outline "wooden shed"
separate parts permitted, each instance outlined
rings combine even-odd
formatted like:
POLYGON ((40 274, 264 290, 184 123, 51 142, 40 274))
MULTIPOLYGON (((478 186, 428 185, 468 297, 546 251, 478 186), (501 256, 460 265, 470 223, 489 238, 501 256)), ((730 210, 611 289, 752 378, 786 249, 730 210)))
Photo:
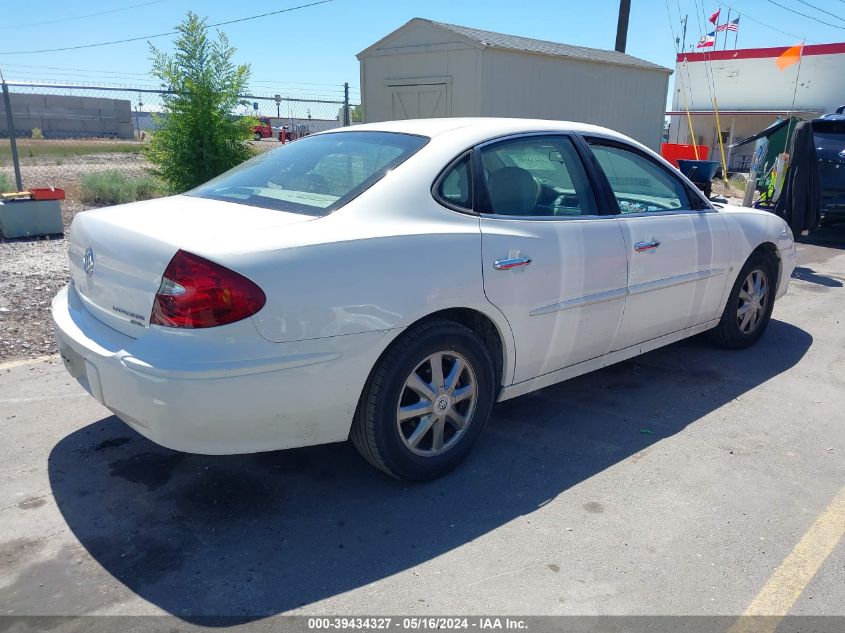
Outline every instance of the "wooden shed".
POLYGON ((360 63, 362 101, 365 121, 461 116, 518 117, 579 121, 606 126, 628 135, 655 149, 659 148, 671 69, 622 53, 521 37, 414 18, 357 55, 360 63))

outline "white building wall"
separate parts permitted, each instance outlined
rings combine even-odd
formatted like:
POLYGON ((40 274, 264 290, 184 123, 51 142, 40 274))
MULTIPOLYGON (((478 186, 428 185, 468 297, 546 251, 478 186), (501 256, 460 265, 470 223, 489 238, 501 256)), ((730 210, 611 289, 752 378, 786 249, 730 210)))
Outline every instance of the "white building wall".
MULTIPOLYGON (((786 117, 791 110, 797 118, 809 119, 834 110, 845 103, 845 44, 825 44, 805 46, 800 65, 796 63, 782 70, 776 65, 776 58, 786 48, 754 49, 740 49, 733 51, 715 51, 705 62, 702 53, 687 54, 676 66, 672 111, 683 112, 687 105, 692 112, 708 112, 691 116, 696 142, 709 148, 709 159, 721 160, 711 91, 708 87, 710 78, 715 86, 715 94, 721 114, 719 123, 727 142, 725 149, 729 169, 745 170, 753 152, 753 144, 732 149, 727 144, 755 134, 774 122, 778 116, 786 117), (759 114, 744 114, 735 111, 767 112, 759 114)), ((672 115, 670 119, 669 142, 688 144, 692 142, 686 115, 672 115)))
POLYGON ((483 52, 483 85, 482 116, 508 116, 575 121, 605 126, 627 135, 655 150, 659 149, 664 117, 663 113, 668 89, 668 74, 660 71, 492 49, 483 52))
POLYGON ((820 55, 808 54, 802 58, 800 65, 796 63, 783 70, 779 70, 774 57, 704 61, 690 61, 677 64, 673 105, 673 110, 683 110, 683 100, 680 93, 681 83, 687 86, 690 110, 710 109, 712 105, 707 77, 708 65, 716 88, 716 95, 720 109, 755 110, 817 110, 821 112, 832 112, 840 105, 845 104, 845 53, 820 55), (796 101, 793 107, 793 93, 796 101))

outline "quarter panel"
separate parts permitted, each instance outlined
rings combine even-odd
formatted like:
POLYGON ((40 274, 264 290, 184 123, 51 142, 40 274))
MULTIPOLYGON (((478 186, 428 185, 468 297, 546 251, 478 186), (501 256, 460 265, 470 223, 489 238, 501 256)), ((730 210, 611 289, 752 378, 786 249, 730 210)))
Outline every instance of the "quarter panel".
POLYGON ((266 291, 267 304, 254 318, 257 328, 267 339, 277 342, 318 338, 405 327, 419 314, 444 308, 477 303, 481 293, 479 237, 476 233, 433 233, 384 237, 316 245, 274 253, 274 265, 252 272, 250 277, 266 291))

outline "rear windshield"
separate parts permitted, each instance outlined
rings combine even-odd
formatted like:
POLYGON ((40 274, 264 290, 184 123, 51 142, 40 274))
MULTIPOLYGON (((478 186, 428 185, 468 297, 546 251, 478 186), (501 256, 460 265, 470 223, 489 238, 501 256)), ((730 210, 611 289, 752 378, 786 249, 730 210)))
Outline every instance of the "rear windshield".
POLYGON ((817 154, 822 154, 826 157, 835 158, 840 158, 845 150, 845 130, 841 133, 826 133, 814 132, 814 138, 817 150, 817 154))
POLYGON ((315 215, 324 215, 342 206, 363 192, 425 145, 429 139, 425 137, 399 133, 350 131, 324 134, 301 139, 256 157, 190 191, 187 195, 239 203, 270 209, 315 215))

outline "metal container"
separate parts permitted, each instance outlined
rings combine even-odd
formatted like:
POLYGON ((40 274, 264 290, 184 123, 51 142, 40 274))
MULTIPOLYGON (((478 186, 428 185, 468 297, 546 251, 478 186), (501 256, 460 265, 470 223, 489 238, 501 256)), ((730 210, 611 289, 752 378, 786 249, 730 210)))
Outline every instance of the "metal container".
POLYGON ((64 230, 59 200, 11 200, 0 202, 0 232, 6 238, 13 238, 63 234, 64 230))

